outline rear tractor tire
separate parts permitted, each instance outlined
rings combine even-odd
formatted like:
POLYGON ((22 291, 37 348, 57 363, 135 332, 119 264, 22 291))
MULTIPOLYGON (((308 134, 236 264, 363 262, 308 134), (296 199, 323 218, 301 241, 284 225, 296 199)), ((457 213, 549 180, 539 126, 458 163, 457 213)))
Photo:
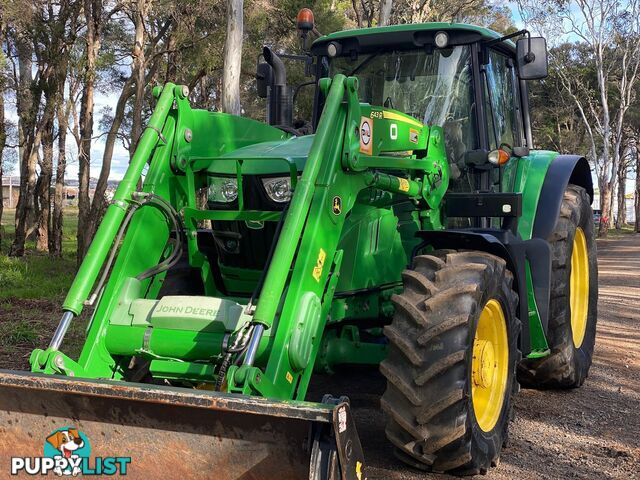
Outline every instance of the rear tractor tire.
POLYGON ((522 359, 516 342, 520 333, 520 322, 516 316, 517 296, 512 287, 513 278, 503 259, 483 252, 473 251, 437 251, 415 258, 413 268, 403 272, 404 292, 391 298, 397 308, 392 323, 384 329, 389 341, 389 355, 379 366, 387 381, 387 387, 380 404, 387 415, 386 436, 396 448, 396 455, 405 462, 420 469, 464 475, 483 473, 496 464, 502 447, 506 443, 512 407, 512 396, 519 388, 516 378, 516 365, 522 359))
POLYGON ((596 331, 598 287, 596 246, 593 216, 589 197, 584 188, 570 184, 565 192, 558 220, 549 241, 551 246, 552 258, 550 307, 549 327, 547 337, 551 355, 540 359, 525 359, 518 368, 519 379, 524 386, 535 388, 573 388, 580 387, 588 375, 592 360, 596 331))

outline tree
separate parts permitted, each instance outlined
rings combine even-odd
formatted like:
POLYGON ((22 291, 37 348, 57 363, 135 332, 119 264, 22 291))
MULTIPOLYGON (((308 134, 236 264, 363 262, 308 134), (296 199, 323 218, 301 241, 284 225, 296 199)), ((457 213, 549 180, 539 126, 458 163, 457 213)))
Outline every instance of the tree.
POLYGON ((137 7, 133 13, 135 20, 135 34, 132 54, 133 60, 133 66, 131 78, 134 78, 135 94, 132 114, 133 118, 131 132, 131 144, 130 155, 132 157, 142 132, 142 114, 144 98, 144 93, 146 84, 145 71, 146 64, 145 57, 145 18, 147 17, 150 4, 147 0, 137 0, 137 7))
POLYGON ((20 178, 19 195, 16 211, 15 237, 10 249, 10 255, 19 256, 24 255, 24 245, 28 234, 28 230, 33 223, 33 216, 36 182, 36 168, 40 138, 35 131, 36 116, 39 104, 41 92, 34 83, 32 73, 32 66, 33 44, 28 36, 29 26, 33 12, 33 7, 29 6, 16 13, 12 20, 11 37, 12 43, 11 47, 15 52, 18 64, 13 72, 16 89, 16 107, 18 118, 18 135, 20 166, 20 178))
MULTIPOLYGON (((4 158, 4 154, 7 138, 5 120, 5 104, 4 100, 5 86, 5 77, 2 71, 0 74, 0 247, 1 249, 3 232, 2 225, 2 218, 4 203, 2 184, 4 158)), ((5 24, 0 11, 0 45, 4 45, 5 41, 5 24)), ((4 71, 5 62, 4 53, 0 49, 0 67, 4 71)))
POLYGON ((393 0, 381 0, 379 7, 378 26, 384 26, 390 23, 392 7, 393 5, 393 0))
POLYGON ((622 152, 623 132, 625 118, 634 99, 635 87, 640 71, 640 0, 634 0, 571 0, 563 3, 553 0, 518 0, 525 19, 539 27, 546 28, 553 34, 546 36, 552 41, 563 37, 559 31, 578 39, 578 47, 584 49, 595 73, 594 81, 585 88, 583 71, 563 68, 568 64, 552 57, 552 64, 562 79, 565 90, 575 103, 585 127, 591 146, 591 155, 598 181, 602 214, 599 230, 599 235, 606 236, 612 217, 613 194, 618 180, 617 174, 622 152))
POLYGON ((21 175, 20 195, 16 211, 16 232, 10 254, 17 256, 23 256, 27 239, 34 231, 36 235, 36 248, 47 252, 50 215, 50 185, 52 177, 55 115, 59 91, 58 84, 65 79, 69 50, 75 41, 78 23, 79 2, 71 0, 63 0, 53 6, 50 2, 40 1, 22 5, 12 5, 10 21, 12 48, 18 60, 18 69, 14 75, 17 93, 17 110, 19 122, 20 171, 21 175))
POLYGON ((635 232, 640 234, 640 154, 636 148, 634 152, 636 161, 635 168, 635 232))
MULTIPOLYGON (((591 147, 587 144, 585 129, 575 104, 571 97, 565 90, 562 79, 556 68, 551 68, 547 78, 529 84, 529 96, 533 135, 536 141, 536 147, 565 153, 587 152, 591 147)), ((588 72, 590 71, 588 65, 581 61, 573 62, 562 65, 562 69, 583 69, 588 72)), ((555 51, 574 47, 567 45, 555 48, 550 54, 558 59, 563 54, 555 51)), ((590 72, 587 76, 591 76, 590 72)))
POLYGON ((226 37, 223 56, 224 58, 224 67, 222 79, 222 110, 228 113, 238 115, 241 113, 240 94, 240 77, 242 61, 243 29, 243 0, 227 0, 226 37))
POLYGON ((53 256, 62 256, 63 223, 63 211, 65 196, 64 186, 66 173, 67 161, 67 150, 66 146, 67 134, 69 127, 69 118, 72 110, 77 102, 80 88, 80 81, 77 75, 74 75, 73 69, 68 69, 67 81, 60 81, 58 85, 58 99, 56 115, 58 127, 58 150, 54 194, 53 211, 51 219, 51 226, 49 238, 49 253, 53 256), (65 99, 65 85, 68 85, 68 95, 65 99))
MULTIPOLYGON (((145 88, 151 81, 157 70, 161 56, 155 50, 169 35, 173 20, 171 14, 164 18, 155 32, 153 27, 155 16, 149 20, 151 2, 139 1, 131 5, 131 9, 123 8, 124 15, 133 22, 134 34, 131 39, 125 35, 119 40, 124 40, 123 44, 128 43, 127 47, 111 45, 116 48, 130 48, 131 64, 131 74, 124 79, 113 116, 109 115, 100 120, 101 129, 106 130, 106 137, 101 168, 90 209, 90 216, 86 223, 86 234, 89 238, 93 237, 106 206, 106 193, 116 139, 125 139, 131 157, 134 153, 137 143, 142 133, 143 111, 145 100, 145 88), (131 119, 127 133, 120 133, 128 113, 131 119), (131 109, 126 111, 132 97, 134 100, 131 109), (151 38, 145 32, 155 33, 151 38)), ((119 28, 105 36, 105 41, 113 42, 115 36, 121 37, 124 29, 119 28)), ((118 71, 118 77, 123 75, 118 71)), ((115 15, 115 10, 110 16, 115 15)))
POLYGON ((97 70, 96 64, 101 44, 103 5, 102 0, 84 0, 84 15, 86 23, 85 39, 84 72, 79 126, 80 132, 79 169, 78 210, 79 208, 77 239, 78 243, 77 254, 78 265, 82 261, 91 242, 92 235, 88 230, 88 225, 90 218, 91 202, 89 196, 91 153, 91 147, 93 132, 94 95, 97 70))
POLYGON ((393 9, 391 17, 391 24, 434 22, 466 22, 485 26, 501 32, 513 29, 513 24, 509 7, 503 7, 486 0, 452 0, 448 2, 443 2, 436 0, 396 0, 393 5, 393 9))

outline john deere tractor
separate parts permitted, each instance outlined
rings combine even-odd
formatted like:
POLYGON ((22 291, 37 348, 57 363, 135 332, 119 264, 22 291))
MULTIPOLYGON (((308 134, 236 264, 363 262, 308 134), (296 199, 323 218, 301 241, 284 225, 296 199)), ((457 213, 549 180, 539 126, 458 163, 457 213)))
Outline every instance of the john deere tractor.
MULTIPOLYGON (((547 76, 546 41, 522 31, 506 36, 465 24, 430 23, 344 31, 317 38, 302 55, 281 55, 266 47, 258 65, 257 92, 267 96, 268 122, 190 107, 188 87, 170 84, 154 88, 155 109, 64 302, 62 318, 49 346, 31 353, 32 373, 4 372, 0 376, 0 458, 16 455, 12 439, 21 438, 22 455, 41 456, 42 438, 54 427, 71 425, 93 440, 93 454, 131 457, 128 476, 150 478, 293 479, 366 478, 366 465, 347 397, 307 398, 313 372, 341 373, 345 365, 378 365, 388 385, 380 401, 389 445, 401 460, 420 469, 459 474, 483 473, 496 464, 507 434, 518 384, 544 388, 578 388, 587 377, 594 348, 598 283, 592 212, 593 186, 586 158, 533 149, 526 82, 547 76), (287 84, 286 64, 302 58, 316 90, 311 117, 293 120, 295 87, 287 84), (84 346, 78 359, 63 354, 63 338, 84 310, 90 311, 84 346)), ((298 18, 303 34, 314 28, 307 10, 298 18)))

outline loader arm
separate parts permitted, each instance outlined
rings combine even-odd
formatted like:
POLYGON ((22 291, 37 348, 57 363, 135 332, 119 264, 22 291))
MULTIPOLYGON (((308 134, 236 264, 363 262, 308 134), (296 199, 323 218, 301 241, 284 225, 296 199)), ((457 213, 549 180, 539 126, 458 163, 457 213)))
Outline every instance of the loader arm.
MULTIPOLYGON (((253 321, 259 327, 255 330, 243 365, 231 367, 228 375, 229 391, 275 398, 304 400, 338 282, 344 252, 338 248, 345 222, 361 191, 373 187, 409 197, 432 198, 435 190, 426 180, 420 181, 374 172, 366 167, 359 168, 361 144, 359 138, 361 114, 357 92, 358 80, 338 75, 331 80, 325 79, 321 86, 327 97, 323 113, 303 174, 296 187, 259 298, 253 321), (275 329, 268 361, 264 370, 252 365, 252 348, 257 349, 265 329, 275 329)), ((425 160, 407 160, 407 166, 432 173, 445 170, 441 165, 425 160)), ((367 155, 367 166, 385 168, 389 159, 367 155)), ((444 158, 442 147, 438 150, 438 129, 432 131, 433 158, 444 158)))

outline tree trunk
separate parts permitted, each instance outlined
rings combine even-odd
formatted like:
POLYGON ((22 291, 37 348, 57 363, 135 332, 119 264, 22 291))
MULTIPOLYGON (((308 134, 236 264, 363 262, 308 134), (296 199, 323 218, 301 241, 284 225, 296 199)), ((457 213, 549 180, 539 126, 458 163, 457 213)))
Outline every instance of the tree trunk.
POLYGON ((626 223, 626 184, 627 170, 626 165, 621 165, 618 171, 617 207, 618 207, 617 213, 615 221, 615 228, 619 229, 623 228, 626 223))
POLYGON ((84 0, 84 12, 87 24, 85 33, 86 45, 85 62, 86 60, 85 74, 81 104, 80 121, 80 134, 81 142, 79 154, 79 179, 78 206, 79 210, 77 239, 78 243, 77 254, 77 260, 78 266, 84 257, 91 241, 93 232, 86 230, 89 222, 90 204, 89 192, 90 182, 91 142, 93 131, 94 94, 96 71, 96 61, 101 41, 100 34, 102 7, 102 0, 84 0))
POLYGON ((636 169, 635 192, 635 232, 640 234, 640 155, 637 150, 635 153, 636 157, 636 169))
POLYGON ((63 212, 65 196, 64 186, 66 167, 66 143, 68 123, 68 113, 66 110, 64 100, 64 92, 65 84, 64 81, 59 84, 57 111, 58 131, 58 157, 56 171, 53 212, 51 220, 51 230, 49 240, 49 253, 53 256, 62 256, 63 216, 63 212))
POLYGON ((36 109, 39 102, 39 96, 35 91, 32 76, 32 61, 33 47, 29 39, 19 32, 16 36, 16 45, 19 75, 17 90, 17 103, 20 165, 20 181, 19 196, 16 208, 15 221, 15 236, 10 251, 10 255, 17 256, 23 256, 27 234, 33 222, 33 215, 36 180, 36 174, 37 152, 40 145, 35 145, 36 139, 34 135, 35 131, 36 109), (38 102, 33 101, 37 98, 38 102))
POLYGON ((379 11, 378 26, 382 26, 389 25, 390 21, 392 8, 393 4, 393 0, 380 0, 379 11))
POLYGON ((175 83, 177 78, 177 54, 175 51, 176 45, 176 41, 174 36, 170 36, 167 42, 167 48, 168 52, 167 58, 167 62, 165 74, 165 83, 171 82, 175 83))
POLYGON ((121 126, 125 116, 125 109, 127 102, 135 92, 134 78, 130 77, 125 83, 117 103, 112 123, 106 137, 101 170, 97 183, 92 204, 90 217, 87 223, 87 229, 92 235, 94 234, 105 207, 105 194, 108 183, 108 177, 110 172, 113 153, 118 132, 121 126))
POLYGON ((37 210, 36 227, 36 250, 44 252, 48 252, 49 244, 49 222, 51 210, 51 203, 50 192, 53 164, 54 132, 54 121, 56 106, 56 96, 57 92, 49 92, 45 95, 46 101, 43 115, 44 119, 42 126, 42 161, 40 164, 40 173, 38 181, 38 186, 36 194, 39 207, 37 210))
POLYGON ((138 0, 135 15, 135 35, 133 51, 132 50, 133 63, 132 76, 135 81, 135 96, 132 115, 131 143, 129 152, 130 158, 133 156, 142 132, 142 112, 144 101, 145 77, 145 54, 144 50, 145 40, 145 28, 144 21, 147 14, 147 0, 138 0))
POLYGON ((0 252, 2 248, 2 239, 4 230, 3 227, 2 218, 4 206, 4 193, 2 185, 3 169, 3 158, 4 148, 6 144, 5 114, 4 97, 3 88, 0 92, 0 252))
POLYGON ((222 96, 222 109, 224 112, 237 115, 241 115, 240 92, 240 83, 241 63, 243 40, 243 0, 227 0, 227 22, 226 37, 223 54, 224 60, 222 96))
MULTIPOLYGON (((5 107, 4 96, 5 85, 4 78, 0 76, 0 252, 2 248, 2 239, 4 230, 3 229, 2 218, 4 206, 4 194, 2 185, 4 149, 6 145, 5 107)), ((5 28, 4 21, 0 16, 0 45, 4 45, 4 36, 5 28)), ((13 194, 9 191, 9 195, 13 194)))
POLYGON ((611 206, 612 192, 607 182, 600 188, 600 195, 601 217, 598 230, 598 236, 606 237, 609 229, 611 216, 611 206))

